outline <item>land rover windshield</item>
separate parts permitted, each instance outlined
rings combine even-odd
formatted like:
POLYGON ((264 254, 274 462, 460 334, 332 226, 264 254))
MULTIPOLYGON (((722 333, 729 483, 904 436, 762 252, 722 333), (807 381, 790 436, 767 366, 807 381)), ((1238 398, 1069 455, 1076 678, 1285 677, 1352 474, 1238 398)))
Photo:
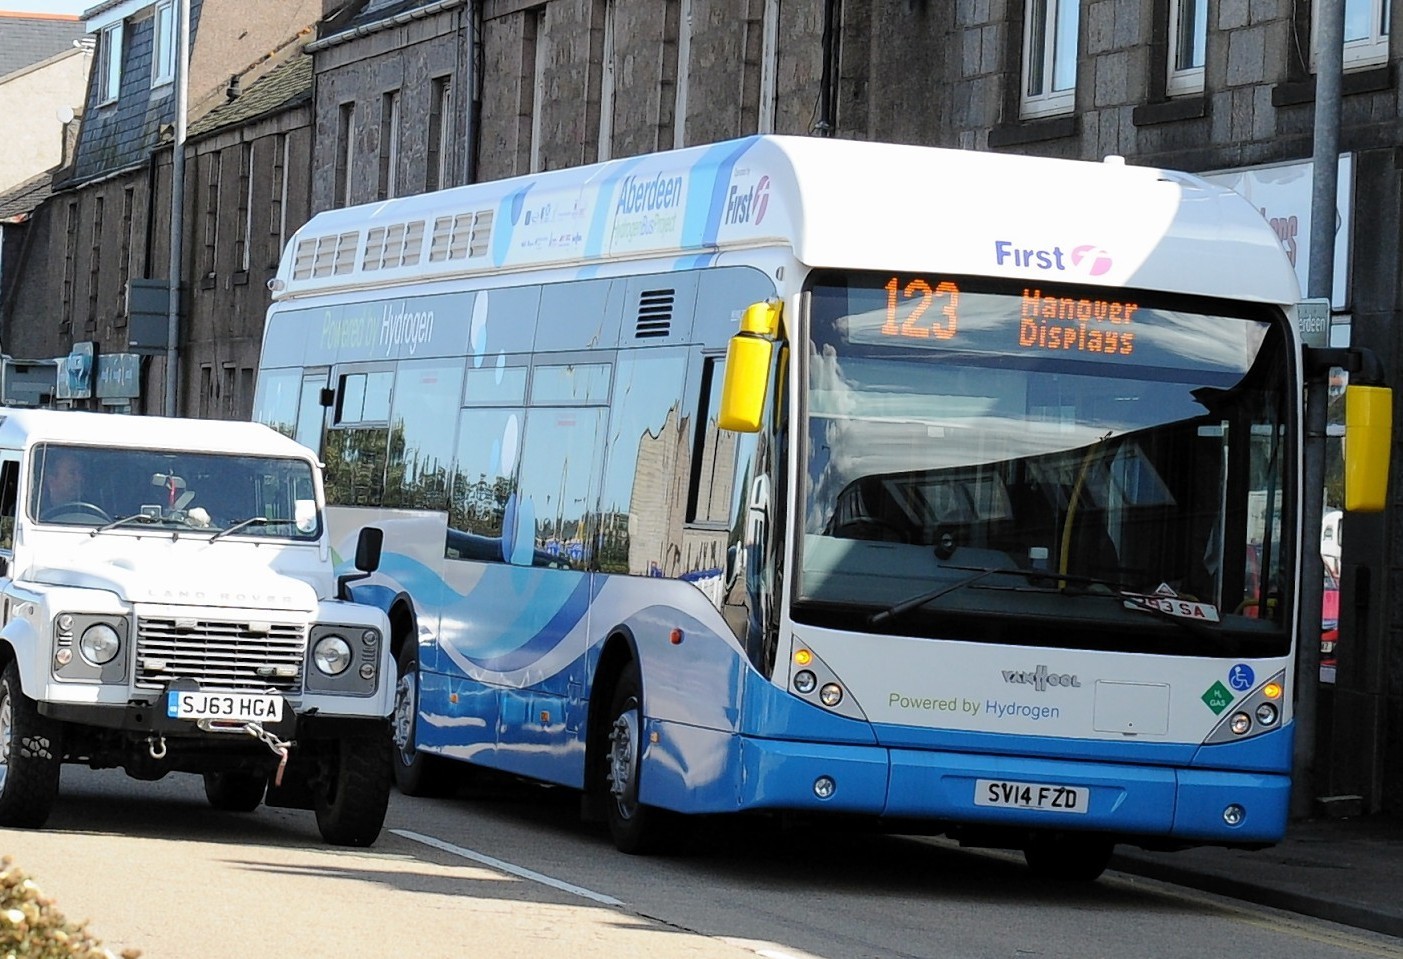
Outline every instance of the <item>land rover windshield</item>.
POLYGON ((89 528, 95 532, 156 527, 168 531, 315 541, 321 533, 321 518, 316 506, 313 465, 309 461, 293 458, 44 443, 33 448, 27 505, 29 518, 41 524, 89 528))
POLYGON ((811 282, 808 333, 801 360, 802 533, 792 612, 797 621, 862 631, 1013 644, 1218 656, 1283 655, 1289 651, 1289 575, 1296 467, 1286 386, 1289 358, 1284 319, 1272 311, 1138 292, 917 275, 824 273, 811 282))

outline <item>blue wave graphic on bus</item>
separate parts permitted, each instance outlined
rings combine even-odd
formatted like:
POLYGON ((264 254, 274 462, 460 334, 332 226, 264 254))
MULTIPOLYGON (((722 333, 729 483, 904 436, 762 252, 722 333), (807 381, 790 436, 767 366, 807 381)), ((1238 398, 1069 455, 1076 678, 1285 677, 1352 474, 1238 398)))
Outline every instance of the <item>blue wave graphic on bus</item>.
MULTIPOLYGON (((544 623, 538 626, 523 621, 524 616, 506 627, 503 639, 526 636, 524 642, 502 654, 494 655, 470 655, 459 647, 460 652, 474 665, 496 672, 511 672, 531 666, 557 647, 586 616, 590 603, 599 590, 602 579, 587 575, 581 575, 578 582, 544 623)), ((550 601, 537 596, 535 609, 527 609, 522 612, 544 613, 550 610, 550 601)), ((462 597, 456 605, 466 614, 471 607, 480 607, 480 603, 469 604, 468 597, 462 597)), ((483 591, 478 588, 470 596, 483 591)))

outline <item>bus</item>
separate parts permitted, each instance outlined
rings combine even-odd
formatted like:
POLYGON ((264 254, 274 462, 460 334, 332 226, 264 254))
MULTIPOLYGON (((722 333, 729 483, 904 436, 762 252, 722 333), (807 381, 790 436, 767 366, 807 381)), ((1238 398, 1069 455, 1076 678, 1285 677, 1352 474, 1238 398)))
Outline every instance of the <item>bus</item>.
MULTIPOLYGON (((1245 199, 1190 175, 1134 166, 804 137, 758 136, 320 212, 294 235, 272 282, 254 416, 322 453, 331 523, 346 544, 368 523, 384 530, 382 566, 354 594, 388 611, 398 666, 396 782, 411 796, 443 789, 470 765, 581 791, 583 808, 629 854, 666 846, 700 815, 753 813, 825 826, 847 821, 1019 850, 1036 873, 1078 881, 1099 877, 1117 844, 1267 846, 1284 835, 1291 778, 1303 515, 1303 351, 1293 323, 1298 284, 1275 235, 1245 199)), ((1388 390, 1354 385, 1361 439, 1350 446, 1356 508, 1380 508, 1388 390)))

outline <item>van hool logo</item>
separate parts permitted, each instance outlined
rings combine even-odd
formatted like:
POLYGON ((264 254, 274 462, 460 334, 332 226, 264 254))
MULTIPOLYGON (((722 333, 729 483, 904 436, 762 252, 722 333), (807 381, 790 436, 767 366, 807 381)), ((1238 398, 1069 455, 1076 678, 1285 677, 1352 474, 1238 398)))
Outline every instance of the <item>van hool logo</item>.
POLYGON ((1007 684, 1014 684, 1031 685, 1038 691, 1045 691, 1049 686, 1064 687, 1081 687, 1079 679, 1075 674, 1060 674, 1050 673, 1045 665, 1040 664, 1033 671, 1007 670, 1002 671, 1002 677, 1007 684))

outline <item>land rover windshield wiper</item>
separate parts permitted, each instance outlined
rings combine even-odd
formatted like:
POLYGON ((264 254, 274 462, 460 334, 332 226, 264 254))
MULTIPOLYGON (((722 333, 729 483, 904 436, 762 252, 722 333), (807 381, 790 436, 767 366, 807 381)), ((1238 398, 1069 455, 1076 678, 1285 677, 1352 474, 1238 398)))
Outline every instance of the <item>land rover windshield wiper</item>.
POLYGON ((294 520, 278 517, 253 516, 236 522, 214 534, 209 541, 212 542, 222 537, 252 526, 263 526, 285 524, 291 524, 294 520))
MULTIPOLYGON (((1056 573, 1045 570, 1016 567, 980 567, 946 566, 942 568, 967 572, 971 575, 902 601, 871 615, 867 623, 875 626, 896 618, 950 593, 963 589, 992 576, 1009 575, 1031 581, 1055 581, 1059 592, 1120 599, 1126 608, 1145 612, 1175 624, 1202 639, 1213 635, 1203 620, 1187 617, 1165 607, 1173 604, 1173 599, 1129 592, 1120 584, 1110 580, 1080 575, 1056 573)), ((1218 622, 1215 610, 1210 622, 1218 622)), ((1203 604, 1194 603, 1193 608, 1203 608, 1203 604)))

